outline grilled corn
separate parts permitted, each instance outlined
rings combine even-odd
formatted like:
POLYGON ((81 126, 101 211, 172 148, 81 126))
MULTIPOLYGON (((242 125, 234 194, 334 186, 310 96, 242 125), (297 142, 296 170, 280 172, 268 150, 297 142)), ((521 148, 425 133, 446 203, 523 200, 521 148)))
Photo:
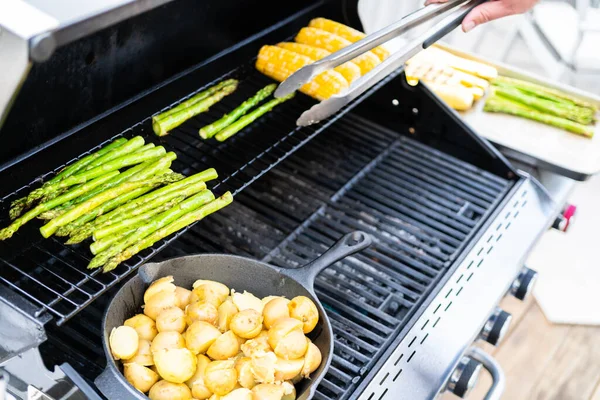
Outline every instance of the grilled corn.
MULTIPOLYGON (((304 44, 310 45, 324 49, 330 52, 336 52, 353 43, 342 37, 318 28, 306 27, 301 29, 295 39, 296 42, 304 44)), ((382 62, 373 52, 369 51, 364 53, 352 60, 355 64, 359 66, 361 70, 361 74, 365 74, 382 62)))
MULTIPOLYGON (((331 54, 329 51, 316 47, 300 43, 286 42, 281 42, 277 46, 294 52, 308 57, 315 61, 326 57, 331 54)), ((347 62, 335 68, 334 70, 340 73, 350 84, 361 76, 361 71, 359 67, 352 62, 347 62)))
MULTIPOLYGON (((366 35, 364 33, 340 23, 324 18, 316 18, 310 21, 309 27, 318 28, 337 35, 353 43, 363 39, 366 35)), ((379 46, 371 50, 382 61, 386 59, 389 55, 389 51, 382 46, 379 46)))
MULTIPOLYGON (((259 52, 256 63, 256 68, 262 73, 280 82, 284 80, 297 70, 313 62, 311 58, 280 47, 267 45, 262 47, 259 52)), ((345 89, 349 86, 348 82, 338 71, 330 70, 322 73, 317 76, 310 82, 304 85, 300 90, 304 93, 319 100, 324 100, 345 89)))

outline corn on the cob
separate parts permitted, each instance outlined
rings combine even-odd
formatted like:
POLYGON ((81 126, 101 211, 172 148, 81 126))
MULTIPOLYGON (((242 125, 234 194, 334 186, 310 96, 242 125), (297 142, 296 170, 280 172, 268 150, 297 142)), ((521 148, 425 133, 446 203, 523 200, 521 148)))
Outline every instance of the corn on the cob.
MULTIPOLYGON (((353 43, 363 39, 366 35, 364 33, 340 23, 324 18, 316 18, 310 21, 309 27, 318 28, 337 35, 353 43)), ((384 46, 379 46, 371 50, 382 61, 388 57, 390 53, 384 46)))
MULTIPOLYGON (((317 28, 305 27, 298 34, 295 39, 296 42, 319 47, 331 52, 336 52, 351 44, 350 41, 332 33, 317 28)), ((370 51, 364 53, 352 60, 356 64, 361 68, 361 74, 365 74, 382 62, 375 54, 370 51)))
MULTIPOLYGON (((316 47, 300 43, 286 42, 281 42, 277 46, 294 52, 308 57, 315 61, 326 57, 331 54, 329 51, 316 47)), ((335 68, 334 70, 340 73, 350 84, 361 76, 361 70, 357 65, 350 61, 343 64, 335 68)))
MULTIPOLYGON (((313 62, 311 58, 296 53, 280 47, 267 45, 262 47, 258 55, 256 63, 256 68, 262 73, 280 82, 284 80, 300 68, 313 62)), ((319 100, 324 100, 348 87, 349 85, 345 78, 337 71, 330 70, 322 73, 317 76, 310 82, 304 85, 300 90, 304 93, 319 100)))

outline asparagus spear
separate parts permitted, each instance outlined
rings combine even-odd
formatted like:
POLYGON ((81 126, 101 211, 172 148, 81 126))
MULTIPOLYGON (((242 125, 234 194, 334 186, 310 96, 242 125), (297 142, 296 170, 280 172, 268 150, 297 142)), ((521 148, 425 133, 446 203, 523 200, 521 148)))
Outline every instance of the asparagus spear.
POLYGON ((99 241, 93 242, 90 246, 90 250, 92 254, 96 255, 104 251, 114 244, 126 238, 138 229, 141 226, 135 226, 119 233, 118 235, 113 235, 103 239, 99 241))
POLYGON ((279 104, 292 98, 294 95, 293 93, 285 97, 273 99, 251 112, 225 128, 215 135, 216 139, 221 142, 234 135, 263 115, 270 111, 279 104))
POLYGON ((136 136, 126 142, 126 143, 110 152, 109 152, 98 158, 86 166, 84 170, 89 170, 99 166, 105 164, 110 161, 129 154, 133 153, 137 150, 143 147, 145 143, 144 139, 140 136, 136 136))
POLYGON ((278 86, 275 84, 270 84, 260 90, 251 98, 244 102, 230 113, 225 115, 220 119, 200 129, 199 134, 204 139, 208 139, 213 137, 217 133, 238 119, 273 93, 278 86))
MULTIPOLYGON (((121 262, 125 261, 141 251, 151 246, 158 241, 184 228, 189 225, 202 219, 228 205, 233 201, 233 197, 230 192, 226 192, 223 196, 211 202, 185 214, 173 222, 163 227, 156 230, 151 234, 139 240, 115 256, 109 259, 107 263, 104 265, 103 272, 108 272, 116 268, 121 262)), ((127 241, 136 236, 137 231, 127 238, 127 241)))
POLYGON ((58 228, 71 222, 83 215, 92 211, 100 205, 121 195, 143 187, 155 187, 163 184, 181 180, 182 176, 179 174, 166 174, 140 181, 126 182, 99 194, 85 202, 76 206, 62 215, 52 220, 40 228, 40 232, 44 238, 50 237, 58 228))
POLYGON ((112 257, 149 235, 156 230, 168 225, 187 213, 214 199, 212 192, 205 190, 187 199, 176 206, 154 217, 151 222, 139 228, 133 233, 123 240, 117 243, 94 257, 88 265, 88 269, 92 269, 97 268, 103 265, 112 257))
POLYGON ((169 133, 173 129, 177 127, 189 119, 201 113, 206 111, 213 105, 217 103, 226 96, 234 92, 237 88, 237 82, 226 86, 210 96, 196 102, 187 108, 172 114, 162 119, 154 118, 152 124, 155 134, 159 136, 163 136, 169 133))
POLYGON ((505 98, 493 96, 488 99, 484 106, 484 111, 489 112, 493 112, 509 114, 533 120, 560 128, 575 133, 582 135, 589 138, 593 137, 594 133, 594 128, 590 126, 586 126, 570 120, 546 114, 511 101, 505 98))
POLYGON ((234 79, 228 79, 217 84, 195 95, 189 99, 166 111, 153 117, 153 122, 154 119, 161 120, 169 116, 188 108, 199 101, 211 96, 225 87, 231 85, 239 83, 234 79))
POLYGON ((143 152, 122 156, 107 163, 73 176, 66 178, 55 184, 44 186, 31 192, 28 197, 28 201, 34 201, 55 191, 89 181, 91 179, 95 178, 108 172, 132 165, 138 164, 147 160, 155 158, 164 155, 166 151, 162 145, 143 152))
POLYGON ((0 230, 0 240, 4 240, 9 238, 23 225, 40 214, 67 201, 80 195, 85 192, 101 185, 115 176, 119 174, 119 171, 112 171, 64 194, 46 203, 41 203, 20 217, 16 219, 6 228, 0 230))

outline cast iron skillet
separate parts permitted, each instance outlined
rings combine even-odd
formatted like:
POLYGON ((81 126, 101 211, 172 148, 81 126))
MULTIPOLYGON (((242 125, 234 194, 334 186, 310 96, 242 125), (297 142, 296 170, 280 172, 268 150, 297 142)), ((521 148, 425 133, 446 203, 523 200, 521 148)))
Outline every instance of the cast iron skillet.
POLYGON ((107 365, 104 371, 95 381, 98 388, 109 399, 148 399, 145 395, 138 391, 126 381, 121 372, 121 367, 114 361, 109 349, 108 338, 112 329, 121 325, 127 319, 140 312, 145 290, 153 280, 172 274, 175 284, 190 289, 195 280, 202 279, 218 281, 240 292, 246 290, 261 298, 270 295, 282 295, 289 299, 299 295, 307 296, 316 304, 320 315, 319 322, 309 336, 322 353, 322 363, 309 380, 304 380, 296 386, 298 400, 307 400, 312 398, 317 387, 330 364, 333 354, 333 334, 330 322, 322 305, 315 294, 314 287, 315 278, 322 270, 347 256, 366 248, 371 244, 371 237, 363 232, 357 231, 346 235, 319 257, 304 267, 293 269, 283 269, 255 260, 238 256, 214 254, 193 255, 145 265, 140 268, 137 275, 128 281, 117 293, 107 308, 103 323, 104 336, 103 345, 107 360, 107 365))

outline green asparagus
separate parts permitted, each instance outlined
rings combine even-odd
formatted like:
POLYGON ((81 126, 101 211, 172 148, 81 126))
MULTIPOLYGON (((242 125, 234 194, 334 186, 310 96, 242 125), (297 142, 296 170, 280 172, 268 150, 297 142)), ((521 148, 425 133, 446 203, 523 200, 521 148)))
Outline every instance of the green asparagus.
POLYGON ((591 138, 594 134, 594 126, 586 126, 570 120, 542 113, 536 110, 510 100, 502 97, 492 96, 486 102, 484 106, 484 111, 509 114, 533 120, 550 125, 591 138))
POLYGON ((257 119, 271 110, 278 105, 292 98, 294 95, 293 93, 285 97, 273 99, 236 121, 225 128, 215 135, 216 140, 222 142, 234 135, 257 119))
POLYGON ((173 129, 177 127, 189 119, 201 113, 206 111, 213 105, 217 103, 226 96, 234 92, 237 88, 237 80, 236 82, 226 86, 212 95, 194 103, 189 107, 160 119, 154 117, 152 123, 153 129, 156 135, 163 136, 169 133, 173 129))
POLYGON ((225 115, 220 119, 200 129, 199 134, 203 139, 207 139, 211 138, 220 131, 237 120, 252 108, 256 106, 274 92, 277 87, 277 84, 270 84, 260 90, 251 98, 244 102, 230 113, 225 115))
POLYGON ((97 268, 103 265, 112 257, 149 235, 156 230, 166 226, 192 210, 196 209, 202 205, 213 200, 214 196, 211 191, 205 190, 187 199, 176 206, 154 217, 151 222, 139 228, 133 233, 123 240, 115 244, 109 248, 95 256, 88 265, 88 269, 92 269, 97 268))
POLYGON ((104 251, 114 244, 124 239, 137 230, 139 226, 134 226, 136 227, 129 228, 125 231, 119 232, 121 233, 117 235, 113 235, 96 242, 93 242, 90 246, 90 250, 92 254, 96 255, 104 251))
POLYGON ((88 164, 83 170, 90 170, 104 164, 123 156, 134 153, 135 151, 144 146, 145 142, 143 138, 139 136, 136 136, 117 148, 107 153, 88 164))
MULTIPOLYGON (((153 233, 142 238, 116 255, 110 258, 104 266, 103 271, 108 272, 116 268, 121 263, 125 261, 141 251, 151 246, 158 241, 215 212, 230 204, 233 200, 233 197, 229 191, 219 198, 207 204, 193 210, 183 215, 171 223, 161 228, 156 229, 153 233)), ((137 231, 127 237, 127 242, 130 242, 132 237, 136 237, 137 231)))
POLYGON ((46 203, 41 203, 20 217, 16 219, 6 228, 0 230, 0 240, 4 240, 9 238, 22 226, 27 222, 34 218, 38 215, 57 206, 74 198, 75 198, 88 191, 103 184, 119 174, 119 171, 112 171, 91 181, 77 188, 63 194, 46 203))

